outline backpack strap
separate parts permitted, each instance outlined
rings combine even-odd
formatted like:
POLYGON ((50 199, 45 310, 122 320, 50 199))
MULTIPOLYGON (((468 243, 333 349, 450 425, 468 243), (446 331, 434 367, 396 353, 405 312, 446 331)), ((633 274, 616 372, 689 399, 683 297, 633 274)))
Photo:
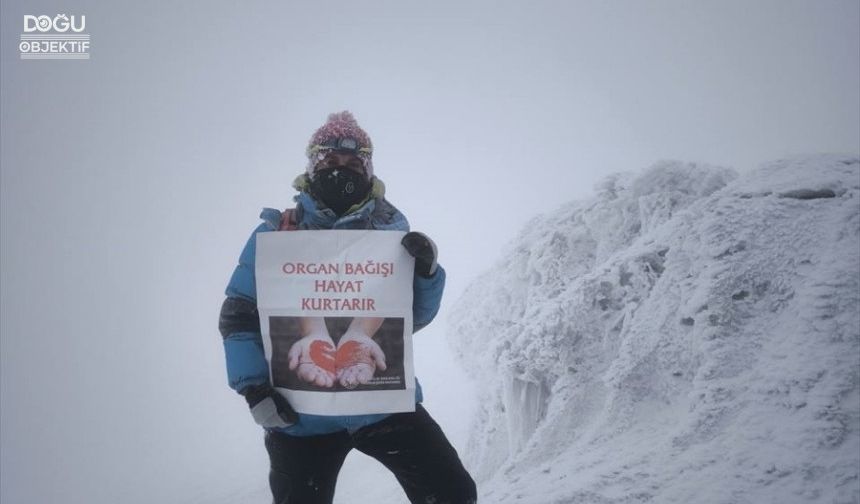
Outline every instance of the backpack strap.
POLYGON ((296 212, 296 208, 289 208, 282 212, 281 220, 279 228, 279 231, 293 231, 298 229, 296 212))

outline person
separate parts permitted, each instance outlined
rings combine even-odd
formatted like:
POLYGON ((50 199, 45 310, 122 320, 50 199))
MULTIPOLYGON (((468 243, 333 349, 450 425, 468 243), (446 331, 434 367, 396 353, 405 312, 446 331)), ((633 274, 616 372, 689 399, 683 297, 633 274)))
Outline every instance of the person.
MULTIPOLYGON (((339 470, 353 447, 376 459, 392 472, 412 503, 461 504, 477 502, 475 484, 442 430, 422 405, 422 391, 416 379, 415 412, 341 416, 330 416, 296 413, 270 381, 268 363, 265 358, 256 303, 255 262, 255 238, 258 233, 289 230, 360 229, 408 231, 401 243, 415 259, 413 286, 413 333, 431 323, 438 311, 445 282, 445 271, 437 262, 436 245, 423 233, 410 232, 407 218, 385 198, 385 185, 374 175, 371 140, 349 111, 331 114, 324 125, 313 134, 307 147, 308 167, 294 182, 296 207, 283 211, 264 209, 260 216, 265 221, 255 229, 243 250, 228 285, 218 324, 223 338, 229 386, 245 397, 254 420, 265 429, 265 445, 270 458, 269 482, 274 504, 331 504, 339 470)), ((334 376, 329 370, 302 369, 303 379, 330 386, 335 379, 350 385, 367 380, 376 366, 385 364, 375 359, 357 359, 365 368, 334 376)), ((355 326, 371 326, 351 341, 367 343, 379 319, 353 320, 355 326)), ((321 320, 309 317, 301 322, 303 335, 324 334, 321 320)), ((298 370, 304 346, 294 351, 294 364, 298 370)), ((374 355, 372 346, 366 350, 374 355)))

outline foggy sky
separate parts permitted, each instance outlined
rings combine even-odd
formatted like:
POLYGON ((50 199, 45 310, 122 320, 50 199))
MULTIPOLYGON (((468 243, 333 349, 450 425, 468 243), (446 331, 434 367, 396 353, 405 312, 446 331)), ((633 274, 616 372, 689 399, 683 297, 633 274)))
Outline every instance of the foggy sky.
POLYGON ((460 450, 464 450, 471 385, 451 359, 444 332, 446 312, 467 284, 499 257, 501 249, 533 215, 586 196, 606 173, 641 169, 660 159, 699 161, 742 169, 795 153, 860 152, 860 3, 853 1, 675 1, 399 2, 395 1, 255 3, 204 1, 150 3, 75 1, 2 2, 0 185, 0 302, 0 499, 5 503, 211 502, 265 484, 267 462, 260 435, 241 399, 228 389, 216 319, 230 273, 262 207, 291 207, 291 180, 305 169, 304 146, 329 113, 349 108, 373 140, 375 173, 387 184, 389 199, 408 216, 412 226, 435 239, 450 280, 439 318, 415 338, 416 368, 429 408, 460 450), (17 49, 25 14, 84 14, 92 43, 90 61, 21 61, 17 49))

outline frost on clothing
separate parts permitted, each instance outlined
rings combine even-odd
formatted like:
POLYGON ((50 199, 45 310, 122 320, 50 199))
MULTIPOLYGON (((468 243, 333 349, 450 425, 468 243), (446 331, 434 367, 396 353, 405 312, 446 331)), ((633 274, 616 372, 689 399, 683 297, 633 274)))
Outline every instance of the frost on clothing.
POLYGON ((506 504, 657 502, 661 503, 860 502, 860 163, 856 156, 810 156, 775 162, 740 176, 730 169, 665 161, 638 175, 623 174, 606 179, 594 200, 571 203, 553 214, 536 217, 509 247, 500 263, 473 283, 456 305, 449 324, 450 341, 482 390, 467 454, 487 502, 506 504))
MULTIPOLYGON (((264 209, 260 216, 265 221, 253 231, 244 248, 226 290, 229 303, 239 304, 244 302, 243 310, 238 312, 245 314, 238 322, 227 321, 226 326, 222 315, 222 331, 226 333, 224 340, 228 378, 230 387, 238 391, 248 386, 266 383, 269 379, 269 368, 266 360, 256 312, 256 288, 255 277, 256 233, 279 230, 282 213, 274 209, 264 209)), ((406 219, 399 211, 383 198, 372 199, 350 214, 339 217, 327 208, 319 208, 307 193, 301 193, 296 197, 297 205, 295 213, 298 230, 325 229, 367 229, 408 231, 409 226, 406 219)), ((413 333, 430 323, 438 312, 445 283, 445 273, 441 266, 431 278, 425 278, 418 275, 413 276, 413 333)), ((300 414, 300 422, 282 431, 292 435, 303 436, 327 433, 345 429, 354 430, 382 419, 389 415, 329 416, 300 414)), ((416 403, 423 399, 420 385, 416 384, 416 403)))

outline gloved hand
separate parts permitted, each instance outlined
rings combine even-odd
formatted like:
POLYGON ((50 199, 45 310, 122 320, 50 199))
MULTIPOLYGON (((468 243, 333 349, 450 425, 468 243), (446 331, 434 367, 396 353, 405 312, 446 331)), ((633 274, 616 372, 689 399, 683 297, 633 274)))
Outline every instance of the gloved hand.
POLYGON ((298 421, 298 415, 283 396, 268 384, 250 386, 243 389, 241 393, 245 398, 248 404, 255 422, 265 428, 284 428, 294 424, 298 421))
POLYGON ((415 271, 420 275, 424 277, 429 277, 433 275, 437 268, 437 249, 435 243, 428 237, 424 234, 419 232, 408 232, 400 242, 406 249, 409 254, 415 258, 415 271))
POLYGON ((337 379, 343 387, 351 389, 360 384, 367 384, 373 377, 377 369, 386 370, 385 356, 379 345, 370 337, 361 330, 351 327, 341 338, 338 345, 336 359, 337 379))
POLYGON ((295 371, 298 377, 306 382, 322 387, 331 388, 335 380, 335 345, 328 334, 320 333, 312 333, 294 342, 288 353, 288 366, 290 370, 295 371))

